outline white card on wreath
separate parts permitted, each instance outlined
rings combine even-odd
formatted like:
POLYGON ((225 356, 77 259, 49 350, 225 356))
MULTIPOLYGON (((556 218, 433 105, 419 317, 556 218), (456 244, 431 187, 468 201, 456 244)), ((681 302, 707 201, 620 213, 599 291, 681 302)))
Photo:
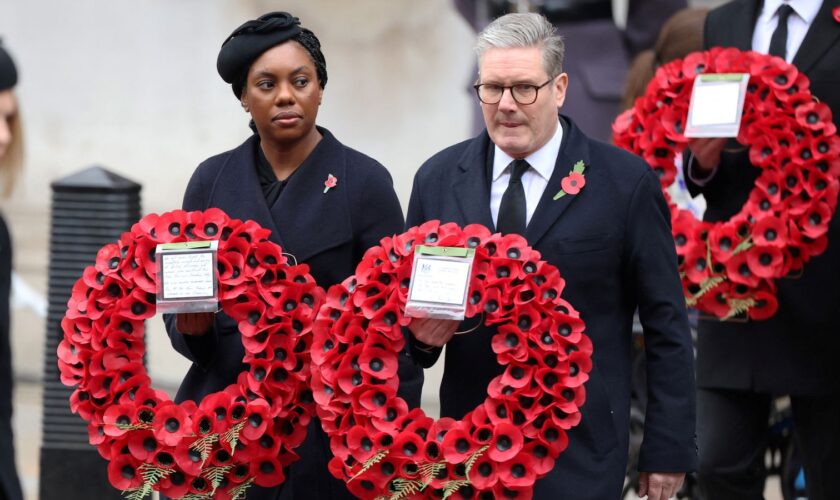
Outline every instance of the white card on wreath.
POLYGON ((218 283, 216 272, 218 241, 194 241, 190 242, 161 244, 156 247, 157 274, 156 279, 156 302, 158 313, 214 312, 218 310, 218 283))
POLYGON ((737 137, 739 131, 748 82, 750 75, 746 73, 701 74, 695 79, 692 91, 685 134, 686 137, 737 137))
POLYGON ((440 247, 416 246, 408 296, 405 311, 406 316, 459 320, 464 319, 474 254, 474 249, 455 247, 440 247))

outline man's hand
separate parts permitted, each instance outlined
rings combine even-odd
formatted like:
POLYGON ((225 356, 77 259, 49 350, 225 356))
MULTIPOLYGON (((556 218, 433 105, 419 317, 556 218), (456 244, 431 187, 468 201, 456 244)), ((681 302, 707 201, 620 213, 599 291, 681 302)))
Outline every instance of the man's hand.
POLYGON ((179 332, 185 335, 196 336, 202 336, 209 332, 213 324, 214 318, 214 313, 181 313, 176 315, 176 327, 179 332))
POLYGON ((675 496, 682 486, 686 473, 645 472, 641 472, 639 478, 639 487, 638 496, 641 498, 647 496, 648 500, 665 500, 675 496))
POLYGON ((449 341, 457 330, 460 321, 428 318, 413 318, 408 327, 416 339, 426 345, 437 347, 441 347, 449 341))
POLYGON ((727 142, 726 138, 692 138, 688 140, 688 146, 694 156, 694 166, 698 175, 703 176, 708 175, 713 169, 719 165, 722 152, 727 142))

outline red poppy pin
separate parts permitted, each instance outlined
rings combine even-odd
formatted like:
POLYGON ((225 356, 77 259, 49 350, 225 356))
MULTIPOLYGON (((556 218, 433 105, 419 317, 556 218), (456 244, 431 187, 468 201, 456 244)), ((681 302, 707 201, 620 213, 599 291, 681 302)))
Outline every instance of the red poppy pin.
POLYGON ((332 188, 336 186, 338 181, 336 177, 332 174, 328 174, 328 177, 324 183, 325 187, 323 192, 326 193, 332 188))
POLYGON ((837 22, 840 23, 840 6, 836 7, 832 10, 833 19, 837 22))
POLYGON ((552 199, 557 200, 566 195, 576 195, 586 185, 585 177, 583 174, 586 166, 582 160, 574 165, 569 175, 562 179, 561 184, 561 189, 552 199))

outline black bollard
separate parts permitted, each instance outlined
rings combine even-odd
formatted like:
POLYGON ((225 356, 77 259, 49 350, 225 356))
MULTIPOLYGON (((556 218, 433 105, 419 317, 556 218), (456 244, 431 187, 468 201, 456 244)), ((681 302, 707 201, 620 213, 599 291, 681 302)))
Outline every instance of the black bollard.
POLYGON ((49 260, 48 297, 49 301, 44 359, 43 436, 40 451, 40 500, 121 499, 121 494, 108 482, 107 463, 89 443, 86 423, 77 415, 72 414, 68 405, 72 389, 61 384, 57 363, 57 346, 63 336, 60 324, 64 316, 73 285, 82 275, 84 268, 94 263, 97 251, 107 243, 114 242, 140 218, 140 185, 99 167, 92 167, 53 182, 49 260))

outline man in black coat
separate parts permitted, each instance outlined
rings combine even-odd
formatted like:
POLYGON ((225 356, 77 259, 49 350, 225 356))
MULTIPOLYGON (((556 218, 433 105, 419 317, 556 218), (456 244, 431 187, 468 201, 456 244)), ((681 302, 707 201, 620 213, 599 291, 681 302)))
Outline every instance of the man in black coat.
MULTIPOLYGON (((569 76, 562 72, 563 42, 549 22, 538 14, 510 14, 496 20, 478 36, 479 80, 478 90, 487 129, 477 137, 444 150, 427 161, 416 174, 406 222, 410 227, 433 219, 465 225, 476 222, 502 232, 520 232, 545 260, 557 266, 566 281, 564 296, 579 311, 594 345, 593 366, 587 385, 581 424, 569 433, 570 443, 550 473, 535 484, 534 498, 598 500, 620 497, 626 467, 629 433, 631 324, 637 305, 645 331, 650 399, 640 460, 644 493, 657 500, 668 498, 679 488, 685 473, 695 468, 693 357, 667 206, 655 173, 636 156, 588 138, 566 116, 557 116, 565 96, 569 76), (584 161, 585 186, 576 194, 569 193, 556 201, 552 199, 576 162, 584 161)), ((446 344, 445 368, 440 392, 441 415, 459 418, 485 400, 488 382, 502 371, 489 344, 493 329, 486 328, 453 338, 458 323, 439 320, 416 320, 410 325, 413 357, 426 368, 435 362, 446 344)))
MULTIPOLYGON (((840 218, 835 215, 829 226, 827 251, 806 264, 801 277, 777 280, 779 311, 767 321, 725 323, 701 320, 698 329, 698 433, 700 448, 700 484, 706 498, 717 500, 762 498, 764 486, 764 455, 767 445, 768 416, 774 395, 791 395, 796 441, 802 451, 809 499, 837 498, 836 478, 840 472, 840 317, 836 314, 840 301, 840 289, 836 282, 840 274, 840 218)), ((840 7, 840 0, 813 1, 736 0, 710 12, 705 23, 705 47, 722 46, 773 53, 791 62, 810 79, 810 92, 831 107, 835 125, 840 115, 840 24, 831 13, 840 7)), ((709 221, 726 220, 741 209, 761 170, 751 167, 746 149, 723 151, 724 139, 696 140, 691 145, 694 157, 688 168, 689 188, 704 194, 708 207, 704 218, 709 221)))

